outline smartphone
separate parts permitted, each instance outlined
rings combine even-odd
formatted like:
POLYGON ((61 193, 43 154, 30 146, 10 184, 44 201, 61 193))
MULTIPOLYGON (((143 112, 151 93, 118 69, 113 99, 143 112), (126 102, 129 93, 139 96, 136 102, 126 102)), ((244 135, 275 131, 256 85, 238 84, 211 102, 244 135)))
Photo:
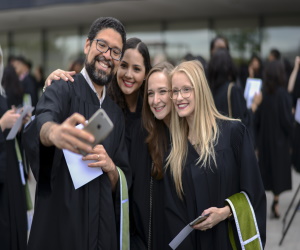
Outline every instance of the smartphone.
MULTIPOLYGON (((106 113, 104 109, 100 109, 94 113, 92 117, 88 120, 88 122, 83 129, 84 130, 92 134, 95 138, 94 144, 93 142, 89 144, 93 147, 100 143, 101 142, 110 134, 113 129, 114 126, 112 122, 106 113)), ((80 149, 80 153, 85 156, 88 154, 80 149)))
POLYGON ((189 225, 192 226, 196 225, 202 222, 207 219, 210 214, 211 213, 207 213, 209 214, 201 215, 191 222, 190 221, 189 225))

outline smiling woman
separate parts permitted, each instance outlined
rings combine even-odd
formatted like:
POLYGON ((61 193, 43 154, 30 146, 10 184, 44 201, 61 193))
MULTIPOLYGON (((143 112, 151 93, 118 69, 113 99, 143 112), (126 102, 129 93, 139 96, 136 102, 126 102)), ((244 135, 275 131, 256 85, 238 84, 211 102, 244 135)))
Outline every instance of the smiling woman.
MULTIPOLYGON (((171 75, 172 83, 172 95, 174 106, 171 113, 170 129, 172 146, 166 164, 167 168, 164 177, 165 218, 166 222, 165 230, 168 243, 189 223, 200 215, 210 214, 205 221, 193 226, 195 230, 183 240, 177 249, 213 250, 222 249, 226 250, 232 249, 228 234, 228 226, 231 209, 225 200, 232 197, 243 191, 248 195, 253 207, 258 226, 255 233, 259 231, 261 239, 256 238, 259 247, 250 249, 262 249, 265 243, 266 225, 266 198, 257 162, 247 129, 241 122, 221 115, 217 110, 201 64, 197 61, 188 61, 180 64, 174 69, 171 75)), ((235 244, 241 244, 238 240, 235 244)))

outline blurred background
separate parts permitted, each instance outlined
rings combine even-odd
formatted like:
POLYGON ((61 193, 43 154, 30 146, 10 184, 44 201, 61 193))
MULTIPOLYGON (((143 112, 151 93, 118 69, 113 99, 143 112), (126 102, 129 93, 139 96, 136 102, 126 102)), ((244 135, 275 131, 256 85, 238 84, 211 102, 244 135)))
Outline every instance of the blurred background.
POLYGON ((237 64, 241 65, 248 62, 253 52, 265 59, 272 48, 277 48, 281 52, 283 57, 293 63, 295 55, 300 54, 300 0, 263 0, 156 0, 119 1, 89 0, 0 0, 0 42, 6 63, 9 55, 22 55, 32 62, 32 71, 42 68, 46 76, 56 68, 69 69, 72 63, 82 56, 83 46, 89 28, 93 20, 101 16, 112 16, 118 18, 125 25, 128 38, 135 36, 143 40, 149 47, 152 60, 159 60, 163 57, 174 63, 180 61, 186 54, 191 53, 196 56, 202 56, 205 60, 209 60, 209 44, 211 39, 218 35, 223 35, 228 38, 231 54, 237 64))

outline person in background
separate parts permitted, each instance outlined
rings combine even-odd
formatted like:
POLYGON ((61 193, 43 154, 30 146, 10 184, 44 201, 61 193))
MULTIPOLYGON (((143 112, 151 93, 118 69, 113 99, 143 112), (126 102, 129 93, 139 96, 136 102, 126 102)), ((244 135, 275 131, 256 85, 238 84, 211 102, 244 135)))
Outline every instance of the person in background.
MULTIPOLYGON (((298 111, 299 112, 300 110, 296 110, 295 107, 297 107, 297 103, 300 97, 300 56, 296 56, 295 58, 294 67, 289 79, 288 88, 288 92, 292 95, 293 101, 294 112, 298 111)), ((292 163, 295 170, 300 173, 300 125, 299 121, 295 121, 294 124, 293 134, 292 147, 292 163)))
POLYGON ((30 62, 22 56, 20 56, 14 58, 13 62, 12 62, 20 81, 25 94, 28 94, 30 97, 29 105, 30 104, 35 107, 37 103, 38 99, 38 85, 36 79, 32 76, 31 71, 31 66, 32 66, 30 62))
POLYGON ((42 88, 43 90, 45 80, 44 71, 43 67, 40 65, 35 68, 33 74, 34 72, 34 77, 36 80, 38 88, 38 96, 39 98, 42 94, 42 88))
POLYGON ((240 76, 241 86, 244 90, 245 89, 247 78, 257 78, 262 79, 263 67, 263 63, 261 59, 257 54, 253 54, 250 59, 248 65, 242 66, 240 72, 240 76))
MULTIPOLYGON (((219 112, 224 115, 233 118, 240 119, 247 128, 250 134, 252 139, 254 139, 253 134, 252 112, 247 109, 246 102, 244 98, 242 90, 236 83, 237 73, 236 68, 232 59, 227 49, 218 49, 213 55, 209 63, 207 77, 210 89, 211 89, 215 104, 216 107, 219 112)), ((255 108, 253 104, 253 112, 255 108)))
POLYGON ((264 186, 266 190, 271 190, 274 196, 272 205, 271 206, 271 215, 275 218, 280 218, 279 205, 279 196, 283 191, 290 190, 292 185, 291 180, 290 138, 293 126, 292 107, 292 101, 286 89, 285 72, 283 65, 279 60, 275 60, 266 64, 264 71, 263 82, 264 82, 262 94, 263 98, 261 103, 257 109, 254 118, 254 125, 256 133, 256 142, 258 153, 259 164, 264 186))
POLYGON ((80 57, 73 61, 68 71, 75 71, 76 73, 80 73, 82 69, 84 66, 84 58, 82 58, 80 57))
MULTIPOLYGON (((27 249, 27 212, 25 190, 24 170, 21 166, 19 156, 20 158, 20 150, 17 152, 17 144, 19 146, 17 140, 5 140, 10 130, 20 116, 20 114, 16 113, 16 108, 8 109, 7 100, 0 94, 0 233, 0 242, 1 250, 23 250, 27 249)), ((23 119, 23 124, 28 121, 28 115, 23 119)))
POLYGON ((215 52, 220 48, 228 50, 228 53, 230 50, 229 43, 226 37, 219 35, 216 36, 216 37, 211 40, 210 45, 210 57, 212 57, 215 52))
POLYGON ((23 102, 23 96, 24 92, 21 84, 14 68, 12 65, 7 65, 4 70, 2 82, 3 88, 5 89, 6 95, 7 104, 10 109, 12 106, 19 107, 17 106, 22 106, 23 102))
POLYGON ((25 150, 30 161, 31 168, 37 183, 35 210, 28 243, 28 250, 54 249, 90 250, 95 249, 128 249, 129 240, 125 235, 129 229, 122 231, 124 225, 119 220, 119 215, 126 217, 126 211, 119 210, 129 201, 119 199, 122 193, 118 188, 127 187, 126 181, 122 178, 125 174, 128 181, 128 186, 132 184, 125 141, 125 128, 121 109, 114 103, 106 93, 107 87, 116 72, 123 54, 126 37, 125 29, 120 21, 111 17, 102 17, 95 20, 91 26, 84 47, 85 65, 80 74, 75 74, 73 82, 55 81, 45 91, 39 101, 36 110, 36 117, 25 129, 23 134, 24 138, 25 150), (82 150, 88 154, 81 158, 84 161, 91 161, 86 165, 91 168, 97 167, 102 169, 103 174, 77 189, 74 187, 64 155, 63 149, 79 154, 82 150), (95 137, 86 131, 75 128, 77 124, 85 125, 86 121, 100 108, 104 109, 114 125, 114 129, 104 141, 92 148, 90 143, 94 143, 95 137))
POLYGON ((252 249, 263 249, 266 239, 266 197, 251 139, 245 126, 239 121, 221 115, 217 110, 201 64, 197 61, 188 61, 178 65, 171 74, 172 89, 169 96, 173 99, 170 127, 172 145, 166 164, 167 168, 164 179, 165 196, 165 218, 167 238, 171 241, 185 226, 200 215, 210 214, 206 220, 194 226, 196 230, 192 231, 176 249, 226 250, 232 249, 229 238, 228 223, 232 213, 237 214, 245 211, 233 210, 225 200, 237 195, 243 190, 252 205, 257 224, 256 233, 259 237, 255 239, 257 247, 252 249))

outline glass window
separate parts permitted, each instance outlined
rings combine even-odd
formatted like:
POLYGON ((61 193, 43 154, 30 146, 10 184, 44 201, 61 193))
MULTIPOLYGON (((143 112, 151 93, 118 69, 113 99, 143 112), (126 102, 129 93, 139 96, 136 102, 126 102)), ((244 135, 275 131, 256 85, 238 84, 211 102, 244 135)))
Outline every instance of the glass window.
POLYGON ((29 31, 15 32, 13 34, 13 45, 12 52, 13 50, 13 55, 18 56, 23 56, 27 59, 31 61, 33 67, 37 66, 42 64, 42 47, 41 32, 39 31, 33 31, 27 30, 29 31))
POLYGON ((265 59, 268 55, 271 49, 275 48, 279 50, 285 58, 289 60, 293 65, 295 56, 300 54, 300 22, 299 17, 288 17, 284 18, 267 18, 265 21, 265 26, 263 34, 262 50, 262 54, 265 59))
POLYGON ((232 57, 239 61, 248 60, 253 52, 260 52, 259 27, 259 19, 248 18, 250 19, 244 18, 246 19, 234 19, 216 20, 214 23, 214 29, 211 33, 211 39, 213 39, 217 34, 225 36, 229 42, 230 50, 232 57))
POLYGON ((191 53, 194 56, 201 56, 207 60, 209 53, 209 37, 208 22, 202 21, 188 21, 186 22, 171 22, 167 24, 167 29, 164 33, 164 38, 166 45, 166 50, 168 57, 177 62, 183 59, 183 58, 187 53, 191 53))
POLYGON ((83 52, 83 47, 82 43, 81 38, 78 34, 77 29, 67 28, 65 29, 61 29, 49 30, 47 33, 47 39, 46 37, 48 52, 47 59, 46 74, 50 73, 54 70, 59 68, 63 69, 68 70, 72 62, 80 56, 83 52))
POLYGON ((152 62, 156 57, 161 55, 165 55, 165 47, 163 38, 161 30, 161 23, 142 23, 142 24, 135 25, 137 24, 131 24, 125 25, 127 35, 127 39, 129 38, 136 37, 142 40, 147 46, 149 50, 150 55, 152 62))

